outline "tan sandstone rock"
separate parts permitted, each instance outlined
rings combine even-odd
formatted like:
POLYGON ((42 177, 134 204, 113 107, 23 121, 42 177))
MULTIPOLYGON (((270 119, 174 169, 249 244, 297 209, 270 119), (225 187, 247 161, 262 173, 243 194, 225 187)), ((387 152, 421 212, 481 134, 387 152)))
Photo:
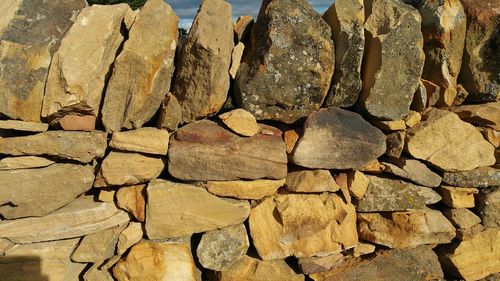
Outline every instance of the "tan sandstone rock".
POLYGON ((12 170, 23 169, 40 168, 49 166, 55 163, 55 162, 49 159, 43 157, 31 156, 21 156, 19 157, 7 157, 0 160, 0 171, 12 170))
POLYGON ((113 133, 109 146, 118 150, 135 152, 152 154, 165 155, 167 154, 168 148, 169 136, 168 131, 154 128, 149 128, 145 127, 134 130, 113 133))
POLYGON ((43 123, 34 122, 30 122, 15 120, 0 120, 0 130, 10 130, 26 132, 43 132, 48 130, 48 128, 49 124, 43 123))
POLYGON ((441 211, 443 212, 443 213, 452 224, 459 228, 463 229, 472 227, 477 224, 481 223, 481 219, 471 211, 465 208, 459 208, 455 209, 449 209, 441 211))
POLYGON ((111 257, 115 254, 116 247, 119 235, 125 228, 127 225, 126 223, 121 225, 94 233, 85 235, 71 256, 72 261, 79 262, 101 263, 105 260, 111 257))
POLYGON ((442 180, 441 176, 435 173, 431 170, 423 163, 417 160, 404 157, 397 159, 388 159, 382 162, 385 168, 385 172, 387 172, 405 179, 407 179, 417 184, 426 186, 431 187, 435 187, 439 186, 442 180))
POLYGON ((250 137, 258 133, 260 129, 254 116, 249 112, 243 109, 235 109, 231 111, 222 114, 218 116, 226 126, 236 133, 241 135, 250 137))
POLYGON ((455 208, 472 208, 475 206, 474 199, 474 194, 478 194, 479 190, 475 188, 463 188, 459 187, 441 186, 439 190, 443 198, 442 199, 443 203, 450 207, 455 208))
POLYGON ((348 183, 349 193, 354 197, 357 199, 361 199, 365 194, 368 188, 370 181, 370 179, 361 172, 356 170, 355 170, 348 172, 348 183))
POLYGON ((454 107, 451 110, 456 114, 463 120, 467 122, 471 123, 477 126, 489 127, 495 130, 500 130, 500 101, 496 101, 498 102, 493 102, 484 104, 470 105, 465 105, 454 107))
POLYGON ((334 192, 339 191, 340 187, 335 181, 329 170, 299 170, 297 171, 293 171, 288 173, 286 179, 286 189, 289 191, 299 193, 313 193, 330 192, 334 192))
POLYGON ((261 199, 267 196, 274 195, 280 187, 285 186, 285 179, 279 180, 270 180, 260 179, 262 180, 244 181, 208 181, 206 184, 206 188, 209 192, 218 196, 227 197, 232 197, 240 199, 252 199, 256 200, 261 199))
POLYGON ((298 264, 301 271, 305 274, 312 274, 327 271, 335 267, 342 266, 345 260, 345 256, 341 253, 318 257, 304 257, 298 259, 298 264))
POLYGON ((177 99, 172 93, 168 93, 162 103, 160 110, 160 115, 158 119, 158 125, 157 123, 158 128, 162 129, 166 129, 170 131, 176 130, 178 126, 181 121, 182 115, 181 108, 177 99))
POLYGON ((120 188, 116 193, 116 202, 119 207, 130 212, 139 222, 144 222, 145 218, 146 199, 146 185, 142 184, 143 185, 138 185, 120 188))
POLYGON ((143 237, 143 235, 142 224, 137 222, 130 222, 128 226, 122 231, 121 232, 118 237, 118 242, 116 246, 116 251, 118 255, 122 255, 123 254, 131 247, 140 241, 143 237))
POLYGON ((229 70, 229 73, 232 79, 235 79, 237 72, 238 71, 245 47, 244 43, 240 42, 238 42, 234 48, 232 52, 231 59, 231 66, 229 70))

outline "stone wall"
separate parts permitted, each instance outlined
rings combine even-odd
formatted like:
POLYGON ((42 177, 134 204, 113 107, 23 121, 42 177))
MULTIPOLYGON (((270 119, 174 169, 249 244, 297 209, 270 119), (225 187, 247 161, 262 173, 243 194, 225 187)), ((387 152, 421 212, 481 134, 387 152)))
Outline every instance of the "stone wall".
POLYGON ((107 280, 217 280, 221 281, 306 280, 500 280, 500 257, 500 2, 479 0, 337 0, 322 16, 316 13, 307 0, 264 0, 257 19, 242 15, 233 24, 231 6, 222 0, 203 0, 188 36, 180 43, 177 14, 163 0, 150 0, 138 11, 124 4, 91 7, 83 0, 1 0, 0 5, 0 280, 107 280))

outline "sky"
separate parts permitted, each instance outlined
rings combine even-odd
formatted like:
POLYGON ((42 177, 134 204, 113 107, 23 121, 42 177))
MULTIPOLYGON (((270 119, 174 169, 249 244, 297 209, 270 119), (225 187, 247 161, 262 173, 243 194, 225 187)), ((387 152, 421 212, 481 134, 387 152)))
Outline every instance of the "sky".
MULTIPOLYGON (((179 26, 185 28, 189 28, 194 17, 200 4, 201 0, 165 0, 174 10, 180 18, 179 26)), ((259 10, 262 0, 225 0, 232 4, 233 16, 236 20, 236 18, 241 15, 252 15, 255 19, 259 10)), ((309 1, 317 11, 321 13, 325 11, 335 0, 309 0, 309 1)))

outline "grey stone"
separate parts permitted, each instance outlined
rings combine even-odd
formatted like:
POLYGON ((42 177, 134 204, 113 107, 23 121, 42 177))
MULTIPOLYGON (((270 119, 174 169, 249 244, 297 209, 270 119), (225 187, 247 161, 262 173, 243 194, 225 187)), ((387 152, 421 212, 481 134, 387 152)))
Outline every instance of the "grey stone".
POLYGON ((466 187, 483 188, 493 186, 500 186, 500 169, 493 167, 480 167, 469 171, 457 172, 445 172, 443 176, 443 182, 453 186, 466 187))

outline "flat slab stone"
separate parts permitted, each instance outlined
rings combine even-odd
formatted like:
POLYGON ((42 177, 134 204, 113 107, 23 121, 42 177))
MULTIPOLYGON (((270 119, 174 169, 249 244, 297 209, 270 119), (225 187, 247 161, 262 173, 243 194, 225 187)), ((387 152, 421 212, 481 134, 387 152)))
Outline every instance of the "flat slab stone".
POLYGON ((154 128, 145 127, 134 130, 113 133, 109 146, 119 150, 151 154, 166 155, 168 150, 169 136, 168 131, 154 128))
POLYGON ((387 172, 400 177, 411 181, 417 184, 430 187, 436 187, 440 185, 442 180, 441 176, 435 173, 431 170, 423 163, 417 160, 402 157, 398 159, 389 159, 381 162, 385 168, 385 172, 387 172))
POLYGON ((10 130, 26 132, 43 132, 48 130, 49 124, 46 123, 30 122, 15 120, 0 120, 0 130, 10 130))
POLYGON ((48 159, 43 157, 31 156, 20 156, 18 157, 6 157, 0 160, 0 171, 12 170, 23 169, 37 168, 46 167, 55 163, 54 161, 48 159))
POLYGON ((455 172, 445 172, 443 178, 443 182, 450 185, 454 186, 465 187, 484 188, 492 186, 500 186, 500 169, 493 167, 480 167, 469 171, 455 172))

